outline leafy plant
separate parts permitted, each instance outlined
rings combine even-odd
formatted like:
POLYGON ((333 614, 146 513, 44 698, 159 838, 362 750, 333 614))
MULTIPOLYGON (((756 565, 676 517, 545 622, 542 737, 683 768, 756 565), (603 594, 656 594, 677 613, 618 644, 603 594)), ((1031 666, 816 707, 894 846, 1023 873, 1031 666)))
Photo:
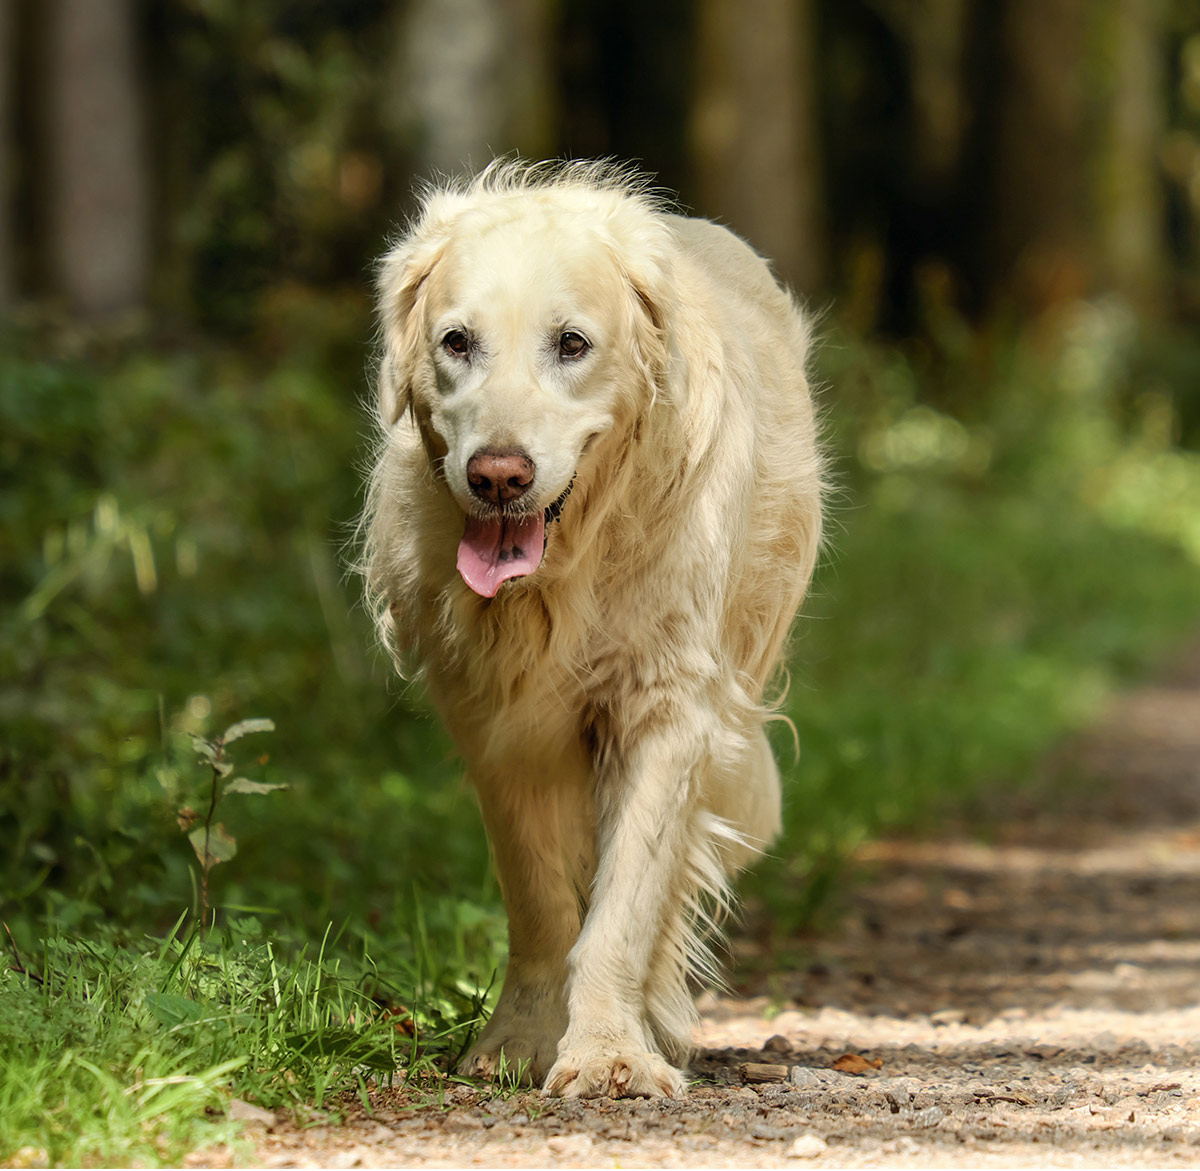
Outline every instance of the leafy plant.
POLYGON ((222 734, 212 739, 194 735, 193 743, 201 758, 208 763, 211 774, 208 807, 202 823, 198 825, 199 815, 188 805, 178 811, 178 822, 193 848, 201 866, 201 924, 208 926, 210 911, 208 881, 210 872, 215 865, 232 860, 237 851, 237 842, 221 822, 213 822, 218 806, 225 797, 232 794, 263 795, 288 788, 287 784, 258 782, 240 776, 229 779, 235 768, 226 751, 230 744, 249 734, 275 731, 275 724, 268 718, 250 718, 230 725, 222 734))

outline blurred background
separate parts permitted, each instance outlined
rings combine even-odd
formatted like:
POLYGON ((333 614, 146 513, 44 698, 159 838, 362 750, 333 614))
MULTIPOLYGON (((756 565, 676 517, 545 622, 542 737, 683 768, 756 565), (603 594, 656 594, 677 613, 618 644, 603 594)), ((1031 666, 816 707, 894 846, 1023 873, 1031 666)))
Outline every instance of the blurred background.
POLYGON ((860 329, 912 334, 932 311, 1038 314, 1106 289, 1139 314, 1182 320, 1199 312, 1196 215, 1200 193, 1200 14, 1194 0, 849 0, 661 0, 362 0, 337 2, 192 0, 6 0, 0 20, 3 137, 0 293, 9 305, 33 298, 89 320, 142 310, 158 332, 169 324, 243 335, 278 324, 285 302, 335 290, 362 297, 371 259, 406 209, 414 177, 480 167, 496 154, 636 159, 696 213, 726 219, 775 261, 782 276, 820 307, 833 302, 860 329))
POLYGON ((237 771, 286 790, 228 793, 215 813, 230 844, 209 877, 218 914, 303 943, 333 924, 397 960, 440 931, 458 986, 487 987, 504 934, 481 828, 437 722, 375 651, 350 563, 369 440, 372 263, 402 224, 420 178, 482 166, 496 153, 633 159, 692 212, 724 220, 763 252, 821 320, 816 376, 836 478, 830 548, 798 631, 787 701, 801 744, 779 739, 787 786, 787 834, 748 885, 754 929, 767 946, 823 911, 846 856, 866 835, 916 825, 1028 780, 1046 748, 1093 715, 1110 689, 1161 660, 1200 618, 1200 1, 1178 0, 338 0, 0 0, 0 913, 22 940, 47 930, 160 931, 199 902, 200 860, 187 836, 216 793, 190 742, 245 717, 272 717, 276 728, 234 745, 237 771))

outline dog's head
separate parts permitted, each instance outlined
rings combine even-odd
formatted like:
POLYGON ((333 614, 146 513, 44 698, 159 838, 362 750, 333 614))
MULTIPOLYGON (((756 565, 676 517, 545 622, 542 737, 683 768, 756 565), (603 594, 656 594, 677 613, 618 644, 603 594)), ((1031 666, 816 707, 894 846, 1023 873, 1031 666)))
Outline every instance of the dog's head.
POLYGON ((466 188, 430 193, 410 232, 391 249, 382 262, 379 284, 384 351, 380 372, 380 415, 385 428, 395 427, 410 412, 432 465, 464 515, 457 567, 467 584, 482 596, 493 597, 504 581, 535 572, 576 479, 592 476, 608 437, 626 432, 665 388, 669 227, 647 198, 591 169, 560 170, 552 174, 511 166, 490 171, 466 188))

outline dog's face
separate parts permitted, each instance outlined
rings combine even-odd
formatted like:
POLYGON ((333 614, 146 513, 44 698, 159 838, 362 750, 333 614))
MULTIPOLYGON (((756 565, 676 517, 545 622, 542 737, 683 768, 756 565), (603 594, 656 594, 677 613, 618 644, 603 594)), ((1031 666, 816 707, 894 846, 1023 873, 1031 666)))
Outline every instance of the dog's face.
POLYGON ((386 264, 383 285, 388 349, 381 384, 385 417, 411 409, 430 460, 465 516, 457 566, 466 583, 482 596, 493 597, 504 580, 533 573, 541 563, 551 524, 565 507, 576 477, 586 477, 600 442, 628 415, 630 395, 646 394, 648 362, 662 338, 649 295, 624 263, 625 251, 592 214, 550 206, 535 196, 460 211, 446 230, 405 241, 386 264))

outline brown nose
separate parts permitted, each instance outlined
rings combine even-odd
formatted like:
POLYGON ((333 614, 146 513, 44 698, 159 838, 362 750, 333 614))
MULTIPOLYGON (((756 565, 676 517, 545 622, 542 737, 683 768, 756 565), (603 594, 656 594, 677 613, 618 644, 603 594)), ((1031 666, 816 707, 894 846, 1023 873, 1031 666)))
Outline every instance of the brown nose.
POLYGON ((476 453, 470 458, 467 467, 467 477, 472 492, 479 498, 500 507, 522 496, 532 484, 535 476, 535 463, 524 451, 493 452, 484 450, 476 453))

